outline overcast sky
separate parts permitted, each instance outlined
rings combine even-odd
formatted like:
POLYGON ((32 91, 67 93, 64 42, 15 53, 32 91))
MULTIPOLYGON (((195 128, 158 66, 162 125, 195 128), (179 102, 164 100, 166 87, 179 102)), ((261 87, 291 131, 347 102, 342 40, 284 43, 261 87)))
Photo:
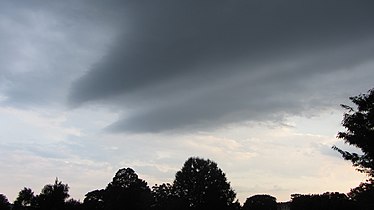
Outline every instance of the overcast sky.
POLYGON ((87 192, 105 187, 119 168, 132 167, 150 186, 173 181, 176 172, 191 155, 208 158, 216 162, 226 174, 242 204, 246 197, 261 193, 271 194, 281 201, 289 200, 291 193, 320 193, 328 191, 347 192, 367 178, 356 171, 335 152, 330 149, 334 145, 346 147, 334 136, 344 129, 340 125, 344 110, 338 105, 350 103, 348 97, 363 93, 374 87, 374 2, 370 0, 315 0, 311 1, 289 0, 210 0, 205 1, 171 0, 102 1, 98 0, 32 1, 5 1, 0 1, 0 189, 12 202, 23 187, 31 187, 37 194, 45 184, 52 183, 56 177, 69 184, 72 197, 82 200, 87 192))

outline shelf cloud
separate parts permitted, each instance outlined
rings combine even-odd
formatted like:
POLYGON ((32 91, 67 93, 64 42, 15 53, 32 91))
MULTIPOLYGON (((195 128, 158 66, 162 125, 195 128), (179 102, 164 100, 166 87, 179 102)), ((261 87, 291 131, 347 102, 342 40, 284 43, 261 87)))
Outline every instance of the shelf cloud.
MULTIPOLYGON (((349 88, 350 84, 341 84, 353 70, 363 63, 373 62, 374 42, 373 12, 374 4, 370 1, 315 1, 309 2, 292 0, 286 1, 170 1, 163 1, 136 1, 116 2, 101 9, 110 10, 121 4, 122 10, 113 10, 114 18, 110 20, 115 23, 117 33, 105 55, 94 63, 84 75, 73 82, 69 96, 69 103, 71 107, 83 106, 88 103, 104 103, 120 107, 125 113, 122 118, 108 128, 113 131, 144 132, 155 132, 185 128, 221 126, 230 123, 257 120, 279 120, 286 114, 298 114, 312 108, 324 107, 329 93, 319 94, 327 88, 321 84, 332 84, 338 88, 349 88)), ((365 70, 362 74, 366 77, 373 74, 365 70)))

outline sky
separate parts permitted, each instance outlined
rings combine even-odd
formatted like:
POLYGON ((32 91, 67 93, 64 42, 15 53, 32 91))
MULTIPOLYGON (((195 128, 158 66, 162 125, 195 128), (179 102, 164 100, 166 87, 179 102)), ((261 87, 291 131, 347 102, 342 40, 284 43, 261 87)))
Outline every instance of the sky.
POLYGON ((208 0, 204 1, 190 0, 116 0, 17 1, 5 0, 0 3, 0 191, 12 202, 23 187, 30 187, 38 194, 45 184, 53 183, 56 177, 69 185, 71 197, 82 200, 87 192, 106 187, 119 168, 130 167, 151 186, 174 180, 174 175, 190 156, 214 160, 226 175, 242 204, 247 197, 257 194, 269 194, 276 197, 278 201, 287 201, 293 193, 347 192, 368 177, 358 172, 330 148, 334 145, 354 151, 335 136, 345 129, 340 125, 344 111, 339 104, 350 104, 349 97, 364 93, 374 86, 374 2, 370 0, 317 0, 311 1, 289 0, 208 0))

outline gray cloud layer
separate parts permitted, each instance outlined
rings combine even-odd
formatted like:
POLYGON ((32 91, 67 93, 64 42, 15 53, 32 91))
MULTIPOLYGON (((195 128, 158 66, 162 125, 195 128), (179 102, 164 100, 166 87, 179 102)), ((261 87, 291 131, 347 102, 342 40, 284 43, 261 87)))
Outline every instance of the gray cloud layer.
POLYGON ((0 49, 0 93, 6 97, 5 104, 19 107, 40 106, 65 103, 67 92, 72 81, 81 75, 87 69, 86 65, 100 56, 106 37, 110 37, 111 32, 107 26, 110 18, 98 18, 97 6, 81 1, 35 1, 0 1, 0 38, 2 42, 0 49))
POLYGON ((361 66, 374 61, 374 3, 370 1, 242 1, 217 0, 213 1, 188 1, 160 0, 158 1, 112 1, 106 4, 97 2, 84 10, 88 14, 99 14, 96 9, 106 15, 93 18, 91 24, 99 22, 108 23, 117 34, 110 48, 104 57, 96 62, 88 72, 72 84, 69 97, 69 104, 74 107, 90 103, 102 103, 114 105, 121 108, 124 113, 123 118, 109 126, 109 130, 131 132, 156 132, 177 129, 200 129, 206 127, 215 127, 237 122, 260 120, 281 120, 285 115, 302 113, 308 111, 339 104, 341 97, 356 91, 364 91, 374 84, 369 78, 374 78, 374 72, 361 66), (360 85, 355 81, 349 81, 353 78, 360 79, 360 85), (110 14, 111 18, 103 18, 110 14))

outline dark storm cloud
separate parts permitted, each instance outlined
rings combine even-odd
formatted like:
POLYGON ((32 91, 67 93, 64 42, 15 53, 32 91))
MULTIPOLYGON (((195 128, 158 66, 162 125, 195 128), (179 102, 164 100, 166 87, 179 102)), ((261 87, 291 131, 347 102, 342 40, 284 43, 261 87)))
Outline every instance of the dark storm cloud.
MULTIPOLYGON (((344 88, 353 89, 358 88, 352 84, 339 84, 361 65, 374 61, 374 3, 369 1, 195 1, 128 1, 124 4, 114 5, 124 10, 117 10, 120 33, 107 54, 100 60, 83 76, 72 84, 69 101, 71 106, 78 106, 86 103, 99 102, 112 104, 123 107, 125 114, 124 118, 109 127, 114 131, 152 132, 191 127, 214 127, 234 122, 252 120, 278 120, 288 114, 299 114, 303 111, 333 104, 325 101, 330 95, 324 91, 336 91, 339 95, 344 88), (332 80, 335 87, 325 81, 332 80)), ((373 75, 372 71, 361 70, 364 79, 373 75)), ((369 80, 363 87, 373 85, 369 80)))

